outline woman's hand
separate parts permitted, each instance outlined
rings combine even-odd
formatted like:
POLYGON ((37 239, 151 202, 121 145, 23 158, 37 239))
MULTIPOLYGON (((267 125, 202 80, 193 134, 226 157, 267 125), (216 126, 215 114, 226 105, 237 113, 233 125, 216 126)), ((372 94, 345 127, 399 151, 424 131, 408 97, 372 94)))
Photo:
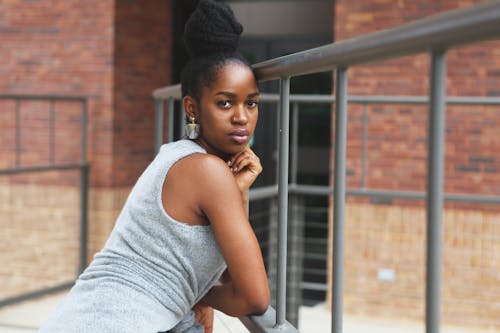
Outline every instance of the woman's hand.
POLYGON ((195 315, 195 318, 197 322, 203 326, 204 326, 204 332, 207 333, 212 333, 213 331, 214 311, 212 307, 198 303, 192 309, 195 315))
POLYGON ((240 191, 244 196, 246 193, 257 177, 262 171, 262 167, 260 163, 260 160, 256 154, 248 147, 246 149, 234 155, 227 163, 236 179, 237 185, 240 191))

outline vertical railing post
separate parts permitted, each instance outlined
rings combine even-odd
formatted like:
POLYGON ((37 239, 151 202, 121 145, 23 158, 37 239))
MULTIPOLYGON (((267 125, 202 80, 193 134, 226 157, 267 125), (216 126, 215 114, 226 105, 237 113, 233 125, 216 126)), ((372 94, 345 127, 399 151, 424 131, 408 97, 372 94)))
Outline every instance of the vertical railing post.
POLYGON ((292 106, 292 122, 291 145, 291 153, 290 180, 292 184, 297 184, 298 162, 298 139, 299 137, 298 133, 299 125, 298 126, 299 120, 299 105, 296 101, 292 106))
POLYGON ((363 102, 362 121, 362 145, 361 168, 361 186, 363 190, 366 189, 366 174, 367 140, 367 129, 368 123, 367 104, 363 102))
POLYGON ((19 98, 16 98, 15 109, 15 166, 17 169, 20 165, 20 157, 21 147, 20 149, 21 141, 21 128, 20 121, 21 123, 20 110, 20 102, 19 98))
POLYGON ((279 172, 278 177, 278 208, 278 260, 277 283, 276 320, 276 327, 284 324, 286 319, 286 275, 287 253, 287 229, 288 207, 288 177, 289 155, 289 106, 290 84, 290 77, 280 79, 280 126, 278 148, 279 152, 278 169, 279 172))
POLYGON ((168 126, 167 130, 168 130, 167 142, 173 142, 174 140, 174 119, 175 115, 174 102, 174 98, 169 96, 168 101, 168 122, 167 126, 168 126))
POLYGON ((164 108, 164 103, 162 99, 155 99, 155 144, 154 149, 155 147, 155 153, 158 153, 163 141, 163 131, 164 113, 163 106, 164 108))
MULTIPOLYGON (((303 241, 304 202, 303 198, 296 194, 292 194, 289 198, 290 208, 291 212, 287 230, 288 244, 290 248, 287 252, 288 258, 287 296, 287 319, 293 326, 298 326, 298 319, 299 308, 302 302, 301 291, 303 256, 302 257, 303 250, 302 239, 303 241)), ((290 181, 292 185, 297 185, 298 161, 298 152, 299 106, 299 102, 293 102, 291 112, 291 121, 292 129, 290 135, 291 152, 290 163, 290 181)))
POLYGON ((82 273, 85 268, 87 263, 88 235, 88 203, 89 181, 89 167, 87 161, 87 134, 88 112, 88 107, 87 102, 85 99, 83 102, 81 129, 81 158, 80 179, 80 253, 78 273, 82 273))
POLYGON ((427 204, 427 258, 426 281, 426 333, 438 333, 440 324, 440 292, 441 248, 443 193, 444 154, 445 136, 445 106, 446 84, 446 55, 445 51, 433 51, 432 56, 431 69, 429 123, 428 185, 427 204))
POLYGON ((347 68, 338 68, 336 72, 335 107, 335 140, 334 183, 334 217, 333 240, 332 305, 332 333, 342 333, 343 297, 343 271, 344 237, 344 220, 345 198, 346 143, 347 137, 347 68))

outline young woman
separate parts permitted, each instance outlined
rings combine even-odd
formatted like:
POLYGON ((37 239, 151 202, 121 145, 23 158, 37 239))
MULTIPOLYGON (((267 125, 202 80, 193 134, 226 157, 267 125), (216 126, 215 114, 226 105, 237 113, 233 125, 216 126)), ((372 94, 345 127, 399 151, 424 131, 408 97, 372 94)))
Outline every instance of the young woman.
POLYGON ((162 146, 159 153, 137 181, 104 248, 100 251, 52 316, 39 332, 121 332, 203 332, 204 328, 195 321, 194 312, 210 332, 212 307, 233 316, 263 313, 269 304, 269 292, 265 270, 258 243, 247 217, 247 191, 263 168, 248 144, 255 128, 258 116, 258 88, 252 68, 235 52, 242 28, 227 5, 207 0, 202 0, 185 26, 186 47, 192 57, 183 72, 182 79, 183 104, 188 118, 187 133, 189 138, 162 146))

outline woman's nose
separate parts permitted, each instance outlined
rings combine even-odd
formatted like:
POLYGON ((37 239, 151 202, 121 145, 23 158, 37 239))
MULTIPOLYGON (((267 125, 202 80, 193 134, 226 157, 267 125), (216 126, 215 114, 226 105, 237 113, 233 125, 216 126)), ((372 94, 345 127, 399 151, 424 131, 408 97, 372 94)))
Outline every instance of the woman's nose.
POLYGON ((248 119, 245 108, 243 106, 239 106, 235 109, 232 120, 234 123, 245 124, 247 123, 248 119))

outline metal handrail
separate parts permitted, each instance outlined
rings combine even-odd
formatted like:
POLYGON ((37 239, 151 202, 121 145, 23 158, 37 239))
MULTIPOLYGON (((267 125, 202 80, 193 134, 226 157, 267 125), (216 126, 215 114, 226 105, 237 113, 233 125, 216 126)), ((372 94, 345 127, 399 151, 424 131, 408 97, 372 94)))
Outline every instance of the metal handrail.
MULTIPOLYGON (((396 27, 338 42, 258 63, 253 66, 259 81, 263 81, 324 71, 347 66, 356 65, 413 54, 422 53, 434 49, 444 49, 463 44, 498 38, 500 34, 500 1, 497 0, 468 8, 455 10, 442 14, 422 19, 396 27)), ((180 84, 154 90, 153 95, 155 99, 161 98, 165 99, 171 97, 180 98, 180 84)))
POLYGON ((500 34, 500 1, 494 1, 467 8, 454 10, 443 14, 433 16, 398 26, 398 27, 367 34, 347 40, 340 41, 324 46, 273 59, 259 63, 253 66, 260 81, 270 80, 313 73, 393 58, 414 54, 427 52, 437 49, 445 49, 455 46, 484 40, 497 38, 500 34))
MULTIPOLYGON (((84 96, 56 95, 52 94, 43 95, 26 94, 0 94, 0 100, 15 100, 15 157, 16 161, 14 166, 9 168, 0 169, 0 175, 12 175, 37 172, 64 171, 65 170, 79 170, 79 185, 80 193, 79 204, 80 210, 79 223, 79 240, 80 246, 78 258, 78 273, 82 273, 87 265, 88 231, 88 215, 89 165, 87 157, 88 103, 88 98, 84 96), (34 101, 32 100, 50 102, 49 149, 49 163, 37 165, 24 166, 19 162, 20 148, 20 103, 23 101, 34 101), (62 102, 77 102, 81 104, 80 117, 81 124, 80 143, 80 161, 56 163, 54 156, 55 131, 54 124, 55 110, 54 106, 56 102, 62 102)), ((31 299, 63 290, 72 286, 73 282, 62 282, 55 286, 29 292, 2 300, 0 300, 0 307, 31 299)))

